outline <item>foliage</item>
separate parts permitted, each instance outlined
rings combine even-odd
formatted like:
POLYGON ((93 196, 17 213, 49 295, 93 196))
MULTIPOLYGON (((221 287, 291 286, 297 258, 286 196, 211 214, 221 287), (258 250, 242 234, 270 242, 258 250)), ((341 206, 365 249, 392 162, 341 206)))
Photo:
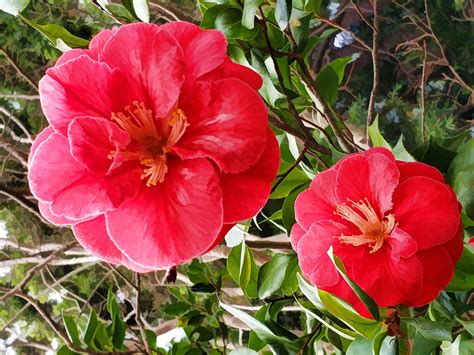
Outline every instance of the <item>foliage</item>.
POLYGON ((474 318, 474 250, 466 244, 451 284, 431 304, 417 308, 374 309, 373 301, 360 289, 359 296, 371 306, 375 320, 362 317, 337 298, 305 282, 287 237, 295 221, 293 203, 317 173, 326 169, 348 154, 375 144, 391 148, 398 160, 417 160, 440 168, 461 201, 465 241, 474 234, 472 109, 473 43, 470 1, 438 1, 378 2, 380 27, 375 67, 379 75, 374 86, 372 48, 374 13, 370 1, 271 0, 131 1, 94 0, 72 1, 54 0, 0 1, 0 44, 0 111, 1 121, 0 154, 2 162, 0 225, 0 298, 19 285, 12 296, 0 301, 0 351, 15 349, 18 353, 143 352, 158 354, 266 354, 367 353, 380 354, 468 354, 473 352, 474 318), (77 245, 65 251, 64 246, 74 239, 70 230, 45 223, 28 189, 26 170, 31 139, 48 125, 41 112, 37 86, 46 68, 52 66, 63 50, 86 46, 92 35, 105 28, 141 20, 159 24, 180 18, 223 31, 229 43, 229 53, 235 61, 255 69, 263 78, 264 86, 259 90, 268 108, 270 125, 280 141, 281 166, 268 203, 259 215, 234 227, 223 243, 207 254, 175 269, 138 275, 126 269, 97 261, 77 245), (183 333, 173 343, 163 344, 160 335, 179 327, 183 333), (23 284, 33 266, 42 266, 23 284), (57 251, 57 256, 43 265, 46 258, 57 251), (363 19, 352 4, 357 4, 363 19))

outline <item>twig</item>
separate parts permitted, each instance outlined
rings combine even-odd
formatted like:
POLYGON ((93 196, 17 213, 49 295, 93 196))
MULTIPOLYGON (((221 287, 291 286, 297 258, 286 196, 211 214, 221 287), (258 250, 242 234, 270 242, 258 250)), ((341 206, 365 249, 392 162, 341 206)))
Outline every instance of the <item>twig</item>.
POLYGON ((0 106, 0 112, 7 116, 10 120, 14 122, 23 132, 29 140, 31 144, 33 142, 33 138, 29 132, 19 119, 16 117, 10 112, 5 109, 5 108, 0 106))
POLYGON ((38 271, 44 267, 53 259, 65 251, 77 245, 77 241, 74 240, 68 243, 62 248, 55 251, 50 254, 42 263, 38 264, 29 270, 28 271, 23 279, 13 288, 0 297, 0 302, 3 302, 23 289, 28 282, 33 278, 37 271, 38 271))
POLYGON ((304 146, 300 153, 298 157, 295 161, 288 169, 275 183, 272 188, 271 192, 274 192, 278 187, 285 179, 299 164, 304 158, 305 154, 309 148, 309 146, 304 146))
POLYGON ((139 325, 141 337, 147 354, 152 354, 147 338, 146 334, 145 327, 142 317, 140 308, 141 284, 140 274, 136 272, 136 279, 137 289, 136 296, 135 309, 136 315, 135 317, 138 325, 139 325))
POLYGON ((423 45, 424 53, 422 71, 422 76, 420 85, 421 91, 421 133, 422 143, 424 143, 426 139, 426 110, 425 106, 426 102, 425 93, 426 79, 427 81, 426 74, 427 58, 427 54, 426 41, 423 41, 423 45))
POLYGON ((168 9, 164 6, 160 4, 156 3, 154 3, 150 1, 149 4, 150 8, 151 7, 157 8, 160 12, 168 15, 171 16, 172 20, 180 21, 181 19, 172 11, 168 9))
POLYGON ((9 63, 15 68, 18 73, 31 87, 35 89, 36 92, 39 92, 38 86, 36 85, 34 81, 29 78, 16 63, 10 55, 2 48, 0 48, 0 54, 3 54, 9 63))
POLYGON ((322 22, 327 24, 331 26, 332 27, 336 28, 351 35, 351 37, 363 47, 369 51, 371 51, 371 47, 367 44, 359 37, 353 32, 347 29, 335 22, 317 15, 316 18, 322 22))
POLYGON ((377 0, 372 0, 373 6, 373 39, 371 53, 372 57, 373 77, 373 83, 369 101, 367 120, 367 140, 369 141, 368 131, 368 127, 372 124, 375 118, 375 102, 378 91, 379 81, 379 51, 378 53, 379 41, 378 39, 379 35, 379 24, 378 11, 377 0))
MULTIPOLYGON (((376 31, 373 25, 371 24, 363 13, 359 6, 354 2, 356 1, 352 0, 350 1, 352 5, 360 17, 374 32, 376 31)), ((373 0, 374 2, 377 0, 373 0)))
POLYGON ((39 100, 41 96, 37 95, 32 95, 18 94, 14 93, 12 94, 0 94, 0 99, 6 99, 25 100, 39 100))
POLYGON ((44 219, 44 218, 40 213, 36 204, 33 202, 29 200, 22 195, 17 194, 17 193, 5 185, 1 184, 0 185, 0 194, 2 194, 10 198, 19 204, 24 208, 33 214, 37 217, 44 223, 50 225, 51 225, 51 223, 44 219))

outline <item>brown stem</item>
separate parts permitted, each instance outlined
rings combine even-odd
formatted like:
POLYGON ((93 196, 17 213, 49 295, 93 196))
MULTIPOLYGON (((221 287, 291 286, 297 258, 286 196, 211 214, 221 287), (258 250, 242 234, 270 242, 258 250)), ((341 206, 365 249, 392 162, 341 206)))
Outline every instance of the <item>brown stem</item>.
POLYGON ((141 299, 140 301, 141 291, 141 281, 140 274, 136 272, 136 281, 137 287, 136 296, 135 309, 136 315, 135 315, 137 323, 139 326, 141 338, 147 354, 152 354, 147 338, 144 324, 141 313, 140 305, 141 299))
POLYGON ((372 57, 373 77, 373 84, 370 96, 368 109, 367 122, 367 138, 369 142, 368 131, 368 127, 372 124, 375 119, 375 102, 378 91, 379 83, 379 54, 378 50, 379 44, 379 22, 377 0, 372 0, 373 4, 373 37, 371 53, 372 57))

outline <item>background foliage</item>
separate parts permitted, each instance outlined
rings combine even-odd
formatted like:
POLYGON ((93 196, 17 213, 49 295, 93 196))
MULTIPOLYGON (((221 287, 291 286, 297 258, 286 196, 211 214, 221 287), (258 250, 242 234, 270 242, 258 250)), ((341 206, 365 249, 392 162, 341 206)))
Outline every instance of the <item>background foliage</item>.
POLYGON ((473 49, 473 4, 470 0, 394 1, 250 0, 169 1, 161 0, 31 0, 0 0, 0 41, 0 155, 2 163, 0 194, 0 351, 24 353, 51 353, 98 352, 194 354, 252 354, 259 353, 298 354, 346 353, 353 354, 429 354, 472 354, 474 350, 474 250, 466 245, 451 285, 430 305, 415 309, 380 310, 379 320, 364 319, 343 305, 338 299, 309 285, 300 275, 296 255, 292 252, 287 235, 295 221, 293 204, 297 194, 308 186, 310 179, 348 153, 373 145, 390 147, 399 160, 418 160, 435 166, 443 172, 461 200, 466 241, 474 233, 472 109, 473 49), (40 108, 37 84, 44 72, 69 47, 85 47, 93 34, 117 24, 138 21, 161 23, 179 19, 194 22, 205 28, 217 28, 225 33, 233 60, 256 69, 265 79, 260 93, 268 106, 270 123, 281 143, 282 163, 269 202, 259 215, 233 229, 222 244, 206 255, 176 269, 140 275, 99 261, 78 247, 69 229, 53 227, 42 219, 27 184, 27 156, 33 137, 47 125, 40 108), (172 343, 163 340, 162 335, 173 329, 180 337, 172 343))

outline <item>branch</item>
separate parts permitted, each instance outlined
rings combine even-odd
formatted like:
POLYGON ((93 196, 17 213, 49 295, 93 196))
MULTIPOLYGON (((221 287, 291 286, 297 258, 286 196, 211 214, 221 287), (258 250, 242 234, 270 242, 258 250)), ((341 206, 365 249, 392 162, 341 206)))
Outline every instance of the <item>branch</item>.
POLYGON ((368 109, 367 122, 367 140, 369 143, 368 128, 372 123, 375 119, 375 102, 378 91, 379 83, 379 55, 378 51, 379 43, 378 39, 379 35, 379 22, 377 0, 372 0, 373 4, 373 40, 371 52, 372 57, 373 75, 373 84, 370 96, 368 109))
POLYGON ((136 272, 136 278, 137 290, 136 294, 135 311, 136 315, 135 317, 140 329, 140 333, 142 340, 143 343, 145 347, 146 353, 151 355, 152 353, 149 345, 147 339, 144 322, 143 321, 140 308, 141 281, 140 274, 136 272))
POLYGON ((37 92, 39 92, 39 90, 37 86, 34 81, 29 78, 15 62, 11 56, 2 48, 0 48, 0 54, 3 54, 7 60, 16 70, 21 77, 37 92))
POLYGON ((0 112, 7 116, 10 120, 14 122, 25 134, 29 141, 28 143, 32 143, 33 142, 33 138, 29 132, 19 119, 12 114, 11 112, 7 111, 4 107, 0 107, 0 112))

